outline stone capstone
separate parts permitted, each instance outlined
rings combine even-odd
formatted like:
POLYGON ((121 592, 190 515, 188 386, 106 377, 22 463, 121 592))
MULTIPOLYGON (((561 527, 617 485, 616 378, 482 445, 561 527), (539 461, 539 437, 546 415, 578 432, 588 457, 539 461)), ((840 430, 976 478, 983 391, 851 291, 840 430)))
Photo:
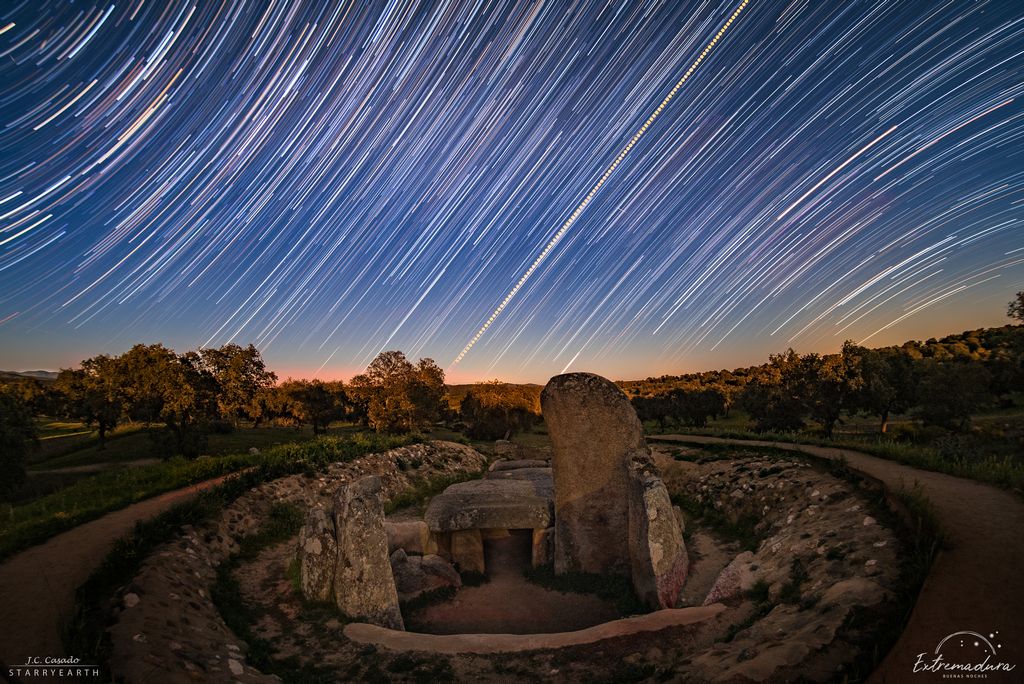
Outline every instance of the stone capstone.
POLYGON ((475 480, 454 484, 432 499, 424 515, 425 521, 431 532, 438 533, 491 528, 498 529, 541 529, 551 526, 553 509, 551 476, 544 473, 532 473, 529 477, 512 479, 494 478, 475 480))
POLYGON ((334 578, 334 598, 339 609, 348 616, 393 629, 404 629, 388 552, 380 478, 369 475, 340 487, 335 495, 333 513, 338 549, 338 555, 334 578))
POLYGON ((626 395, 611 381, 591 373, 571 373, 556 376, 550 380, 541 395, 542 411, 553 447, 552 464, 555 485, 554 500, 555 514, 554 569, 559 574, 576 571, 600 574, 630 575, 628 493, 630 489, 628 465, 636 458, 648 459, 649 451, 644 439, 641 424, 626 395))
POLYGON ((320 508, 310 508, 306 523, 300 531, 298 549, 298 557, 300 568, 300 585, 303 595, 310 601, 333 601, 333 586, 338 552, 333 518, 320 508))

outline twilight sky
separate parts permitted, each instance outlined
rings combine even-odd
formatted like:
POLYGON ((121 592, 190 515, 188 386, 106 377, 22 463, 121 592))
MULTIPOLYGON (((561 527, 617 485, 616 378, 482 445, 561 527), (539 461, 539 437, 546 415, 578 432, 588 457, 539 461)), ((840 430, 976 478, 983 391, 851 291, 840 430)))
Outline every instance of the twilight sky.
POLYGON ((846 338, 874 346, 1006 323, 1005 305, 1024 284, 1024 20, 1019 1, 779 2, 406 2, 123 0, 101 2, 8 1, 0 5, 0 369, 58 368, 144 340, 177 348, 254 342, 278 374, 348 378, 385 348, 435 358, 453 382, 492 377, 540 382, 567 368, 626 378, 759 363, 775 350, 836 351, 846 338))

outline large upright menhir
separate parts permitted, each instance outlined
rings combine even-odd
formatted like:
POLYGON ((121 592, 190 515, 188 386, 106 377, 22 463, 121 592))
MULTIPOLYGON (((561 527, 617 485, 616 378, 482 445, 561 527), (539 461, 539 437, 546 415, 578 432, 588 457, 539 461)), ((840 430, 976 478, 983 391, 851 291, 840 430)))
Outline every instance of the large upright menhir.
POLYGON ((630 575, 628 493, 630 488, 628 464, 638 455, 646 459, 647 449, 640 422, 627 397, 618 387, 603 377, 588 373, 571 373, 553 377, 542 392, 541 405, 553 448, 552 464, 555 487, 555 530, 554 567, 556 573, 577 572, 630 575))
POLYGON ((639 597, 653 607, 673 607, 686 576, 688 561, 679 518, 675 514, 667 491, 652 462, 639 419, 625 394, 611 381, 590 373, 572 373, 552 377, 541 395, 542 410, 553 448, 552 464, 554 480, 554 568, 557 575, 572 572, 629 576, 639 597))

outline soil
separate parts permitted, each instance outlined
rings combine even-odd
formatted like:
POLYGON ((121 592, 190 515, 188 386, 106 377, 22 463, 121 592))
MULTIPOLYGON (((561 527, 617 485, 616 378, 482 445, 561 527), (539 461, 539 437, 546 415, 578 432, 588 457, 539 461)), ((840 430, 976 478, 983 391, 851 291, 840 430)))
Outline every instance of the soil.
POLYGON ((621 617, 613 603, 592 595, 556 592, 527 581, 523 573, 530 567, 531 544, 530 531, 513 530, 509 537, 485 540, 485 561, 490 580, 482 585, 462 588, 453 600, 430 605, 406 617, 407 629, 411 631, 438 634, 491 633, 519 634, 552 633, 578 630, 621 617))

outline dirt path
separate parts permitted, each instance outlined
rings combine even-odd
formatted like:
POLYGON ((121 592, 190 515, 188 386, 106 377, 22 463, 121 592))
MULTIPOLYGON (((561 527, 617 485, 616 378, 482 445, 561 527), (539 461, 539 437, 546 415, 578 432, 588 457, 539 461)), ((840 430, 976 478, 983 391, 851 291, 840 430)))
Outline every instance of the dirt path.
POLYGON ((160 495, 108 514, 58 535, 44 543, 30 548, 0 564, 0 660, 6 665, 23 665, 30 656, 44 657, 65 655, 60 635, 61 626, 72 615, 75 591, 89 576, 110 550, 116 540, 131 531, 136 522, 150 518, 203 490, 211 488, 224 480, 225 476, 160 495))
POLYGON ((847 449, 751 440, 741 440, 685 435, 663 435, 652 439, 697 443, 728 443, 789 449, 828 459, 845 458, 849 466, 881 481, 890 489, 918 484, 935 506, 935 513, 949 541, 949 548, 940 552, 923 587, 905 631, 869 681, 875 682, 938 681, 943 675, 913 671, 918 654, 925 654, 925 662, 932 663, 939 642, 954 632, 970 631, 989 638, 998 651, 989 662, 1003 662, 1017 666, 1009 675, 989 674, 988 681, 1020 681, 1024 673, 1024 581, 1020 578, 1024 565, 1024 503, 1010 492, 970 480, 919 469, 847 449))

